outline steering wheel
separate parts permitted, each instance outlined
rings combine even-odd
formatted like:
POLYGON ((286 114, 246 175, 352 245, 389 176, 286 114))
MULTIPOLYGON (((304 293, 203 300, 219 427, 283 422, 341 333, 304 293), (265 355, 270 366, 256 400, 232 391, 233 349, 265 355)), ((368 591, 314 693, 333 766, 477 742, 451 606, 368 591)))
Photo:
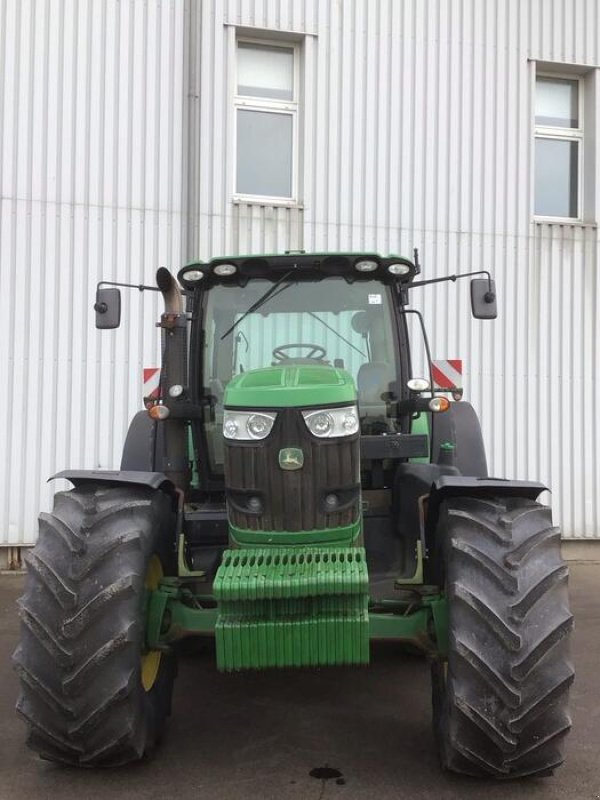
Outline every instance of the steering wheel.
POLYGON ((301 348, 308 349, 308 353, 303 356, 299 356, 298 358, 316 361, 323 361, 326 354, 325 348, 317 344, 305 343, 292 343, 276 347, 272 352, 273 358, 278 362, 283 362, 294 358, 287 353, 288 350, 301 348))

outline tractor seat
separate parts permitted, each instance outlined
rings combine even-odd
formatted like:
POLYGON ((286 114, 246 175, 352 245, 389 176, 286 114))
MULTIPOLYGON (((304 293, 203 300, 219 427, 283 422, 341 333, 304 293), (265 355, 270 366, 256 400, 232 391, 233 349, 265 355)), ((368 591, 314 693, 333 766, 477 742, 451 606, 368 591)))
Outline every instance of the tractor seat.
POLYGON ((357 383, 359 410, 361 419, 366 416, 370 418, 387 418, 387 395, 389 394, 391 377, 390 372, 390 366, 384 362, 367 362, 360 366, 357 376, 357 383))

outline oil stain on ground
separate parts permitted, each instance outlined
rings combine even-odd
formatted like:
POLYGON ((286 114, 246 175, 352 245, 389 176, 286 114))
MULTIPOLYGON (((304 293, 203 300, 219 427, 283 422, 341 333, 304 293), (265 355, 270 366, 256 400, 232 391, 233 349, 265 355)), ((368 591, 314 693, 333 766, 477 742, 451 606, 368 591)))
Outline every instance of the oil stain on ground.
POLYGON ((323 782, 335 779, 336 784, 341 785, 345 785, 345 780, 340 770, 324 765, 326 766, 313 768, 309 773, 310 776, 323 782))

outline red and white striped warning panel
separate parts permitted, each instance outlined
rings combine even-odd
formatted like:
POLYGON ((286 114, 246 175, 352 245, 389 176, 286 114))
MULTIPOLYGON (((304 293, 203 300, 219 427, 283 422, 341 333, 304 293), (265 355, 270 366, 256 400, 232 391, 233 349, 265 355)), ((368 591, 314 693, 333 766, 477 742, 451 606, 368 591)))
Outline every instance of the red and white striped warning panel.
POLYGON ((143 394, 144 402, 147 403, 158 399, 160 394, 160 368, 151 368, 143 368, 143 394))
POLYGON ((434 384, 434 388, 443 391, 452 391, 462 389, 462 359, 449 359, 447 360, 440 360, 432 361, 432 371, 434 384))

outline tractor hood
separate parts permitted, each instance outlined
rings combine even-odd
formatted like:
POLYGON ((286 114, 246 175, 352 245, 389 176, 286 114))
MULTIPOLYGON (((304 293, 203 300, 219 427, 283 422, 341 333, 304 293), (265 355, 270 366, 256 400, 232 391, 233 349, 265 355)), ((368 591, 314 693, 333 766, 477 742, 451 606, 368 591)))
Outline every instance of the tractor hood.
POLYGON ((229 408, 266 408, 302 407, 352 404, 356 402, 357 394, 353 378, 347 371, 327 365, 309 364, 278 366, 249 371, 238 375, 229 382, 225 392, 224 405, 229 408))

